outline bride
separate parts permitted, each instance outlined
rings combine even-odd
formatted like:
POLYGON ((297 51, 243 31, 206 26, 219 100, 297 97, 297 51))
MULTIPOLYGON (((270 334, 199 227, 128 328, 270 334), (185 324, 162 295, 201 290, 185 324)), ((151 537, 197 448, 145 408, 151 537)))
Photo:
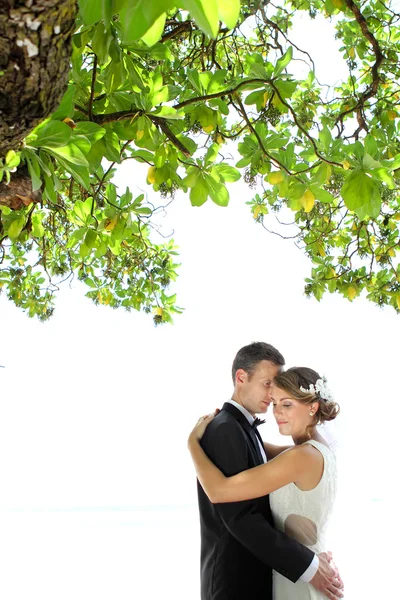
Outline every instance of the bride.
MULTIPOLYGON (((294 446, 284 448, 264 443, 267 456, 273 460, 230 477, 226 477, 208 458, 199 443, 208 425, 219 411, 201 418, 189 436, 188 444, 200 483, 211 502, 215 504, 247 500, 270 495, 270 502, 276 528, 285 532, 317 554, 325 551, 325 535, 328 518, 331 512, 336 492, 336 469, 335 456, 317 429, 318 424, 334 419, 339 412, 339 407, 332 399, 323 379, 312 368, 296 367, 278 374, 274 379, 271 395, 274 415, 281 434, 292 437, 294 446)), ((300 580, 294 583, 274 571, 274 600, 321 600, 326 597, 309 584, 300 580)))

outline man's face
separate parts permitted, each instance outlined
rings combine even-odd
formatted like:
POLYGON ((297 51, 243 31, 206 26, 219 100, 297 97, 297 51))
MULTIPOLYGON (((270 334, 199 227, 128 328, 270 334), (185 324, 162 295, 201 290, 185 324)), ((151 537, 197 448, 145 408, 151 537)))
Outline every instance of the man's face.
POLYGON ((236 377, 235 396, 238 402, 244 406, 251 414, 264 413, 266 412, 271 402, 271 386, 274 378, 280 370, 280 367, 269 361, 263 360, 257 365, 252 374, 250 374, 240 368, 237 372, 236 377))

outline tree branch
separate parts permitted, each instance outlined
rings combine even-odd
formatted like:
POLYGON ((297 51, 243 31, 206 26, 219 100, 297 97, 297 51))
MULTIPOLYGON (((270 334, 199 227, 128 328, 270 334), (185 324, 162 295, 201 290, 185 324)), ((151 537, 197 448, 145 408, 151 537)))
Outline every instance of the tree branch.
POLYGON ((336 119, 336 123, 342 120, 344 116, 353 112, 364 106, 365 102, 376 94, 380 82, 379 69, 385 57, 384 56, 378 42, 373 34, 368 27, 368 23, 358 7, 353 0, 345 0, 347 6, 354 15, 357 22, 360 26, 363 35, 371 44, 375 57, 375 62, 371 69, 372 75, 372 81, 369 87, 361 95, 357 103, 353 107, 342 112, 336 119))
POLYGON ((93 104, 95 88, 96 79, 97 71, 97 57, 98 56, 94 55, 93 68, 92 75, 91 90, 89 102, 89 107, 88 112, 89 120, 92 121, 93 119, 93 104))
POLYGON ((228 95, 232 95, 246 85, 254 83, 258 83, 268 85, 269 81, 259 78, 254 79, 247 79, 241 82, 234 88, 211 94, 188 99, 173 106, 177 110, 186 106, 198 102, 203 102, 208 100, 217 98, 228 95))

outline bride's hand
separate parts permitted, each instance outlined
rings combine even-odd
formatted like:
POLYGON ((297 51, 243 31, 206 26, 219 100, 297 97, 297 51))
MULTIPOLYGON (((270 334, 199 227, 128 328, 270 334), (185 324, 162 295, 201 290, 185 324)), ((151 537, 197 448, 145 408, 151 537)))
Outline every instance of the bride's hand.
POLYGON ((221 410, 217 409, 213 413, 204 416, 200 418, 191 433, 189 437, 189 441, 194 440, 199 441, 203 436, 206 429, 208 425, 221 410))

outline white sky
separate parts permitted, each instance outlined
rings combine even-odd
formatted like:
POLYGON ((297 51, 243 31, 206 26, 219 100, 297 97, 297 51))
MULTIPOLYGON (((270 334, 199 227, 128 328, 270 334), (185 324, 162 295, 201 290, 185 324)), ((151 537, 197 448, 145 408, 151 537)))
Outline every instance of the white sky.
MULTIPOLYGON (((244 184, 230 184, 231 204, 226 210, 210 202, 200 208, 191 208, 188 197, 179 196, 165 216, 165 232, 175 229, 174 238, 180 249, 179 281, 170 288, 178 294, 178 304, 186 309, 173 326, 153 327, 151 316, 97 307, 83 297, 82 285, 62 289, 53 319, 44 324, 28 318, 0 296, 0 365, 1 390, 0 399, 0 509, 52 509, 56 508, 192 504, 196 503, 193 471, 186 448, 187 435, 200 415, 222 405, 232 392, 230 368, 235 352, 243 345, 258 339, 277 345, 290 365, 306 365, 326 374, 342 412, 333 431, 338 443, 340 478, 339 510, 342 525, 350 519, 356 531, 363 529, 363 521, 357 517, 359 506, 375 499, 388 504, 394 497, 394 475, 397 471, 398 357, 399 318, 391 308, 382 310, 361 298, 350 303, 338 296, 326 296, 321 303, 303 296, 303 279, 309 275, 310 263, 290 242, 268 234, 253 221, 245 201, 254 194, 244 184)), ((133 161, 119 169, 121 186, 143 181, 138 167, 133 161)), ((279 440, 270 414, 262 434, 272 440, 279 440)), ((314 23, 327 44, 326 22, 314 23)), ((309 51, 314 36, 306 35, 309 51)), ((332 75, 332 66, 324 68, 332 75)))

